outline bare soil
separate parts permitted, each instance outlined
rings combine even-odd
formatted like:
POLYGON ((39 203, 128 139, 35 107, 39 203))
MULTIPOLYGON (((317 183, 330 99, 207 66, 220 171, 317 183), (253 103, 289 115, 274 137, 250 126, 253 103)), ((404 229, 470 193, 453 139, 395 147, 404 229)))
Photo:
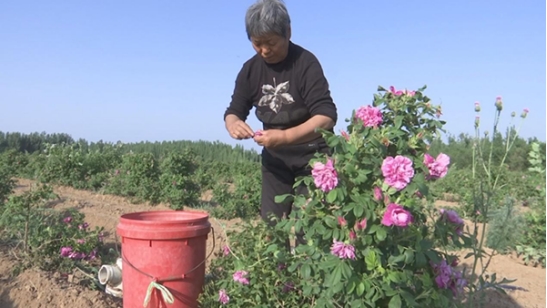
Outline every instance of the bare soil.
MULTIPOLYGON (((97 290, 93 290, 83 284, 86 278, 84 274, 76 271, 73 275, 61 275, 57 273, 48 273, 33 269, 26 270, 16 276, 11 274, 17 263, 16 257, 4 246, 0 246, 0 308, 23 308, 69 307, 73 308, 86 307, 117 308, 122 306, 121 300, 97 290)), ((120 215, 130 212, 169 209, 166 205, 133 204, 124 198, 79 190, 68 187, 55 187, 55 192, 62 198, 53 204, 55 209, 77 208, 86 215, 86 220, 93 229, 95 225, 105 227, 105 242, 115 249, 119 249, 118 241, 116 237, 116 228, 120 215)), ((498 278, 518 279, 511 285, 518 286, 519 290, 507 290, 506 296, 496 292, 489 293, 486 298, 486 307, 493 308, 525 307, 529 308, 546 307, 546 279, 545 268, 527 266, 520 260, 514 256, 508 255, 496 255, 490 263, 489 273, 496 273, 498 278)), ((211 223, 215 231, 216 250, 220 248, 225 242, 224 230, 232 228, 240 221, 235 219, 230 221, 211 219, 211 223)), ((32 181, 20 179, 15 192, 19 193, 30 188, 32 181)), ((213 235, 208 238, 207 250, 213 249, 213 235)), ((471 266, 471 259, 462 260, 462 266, 471 266)), ((202 198, 207 199, 211 197, 205 194, 202 198)), ((446 202, 441 206, 451 205, 446 202)), ((466 253, 462 252, 462 259, 466 253)))

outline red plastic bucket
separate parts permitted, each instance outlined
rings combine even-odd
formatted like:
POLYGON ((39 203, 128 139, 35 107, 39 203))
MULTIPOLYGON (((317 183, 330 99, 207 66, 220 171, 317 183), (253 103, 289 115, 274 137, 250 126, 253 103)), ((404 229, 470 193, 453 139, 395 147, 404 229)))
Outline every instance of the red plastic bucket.
POLYGON ((123 298, 123 308, 130 308, 142 307, 147 299, 149 308, 198 308, 197 299, 202 291, 205 273, 206 247, 207 236, 211 229, 208 213, 189 211, 149 211, 125 214, 121 216, 117 229, 117 234, 121 237, 123 298))

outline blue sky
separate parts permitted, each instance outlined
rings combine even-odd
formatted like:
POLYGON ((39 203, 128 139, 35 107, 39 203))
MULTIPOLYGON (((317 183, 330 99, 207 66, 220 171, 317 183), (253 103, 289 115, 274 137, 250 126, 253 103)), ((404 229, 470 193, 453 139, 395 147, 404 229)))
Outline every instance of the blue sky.
MULTIPOLYGON (((236 75, 244 62, 254 54, 244 30, 244 13, 253 0, 167 1, 0 1, 0 131, 67 133, 78 139, 132 142, 146 140, 216 140, 258 149, 253 141, 233 141, 225 131, 222 116, 230 100, 236 75)), ((506 126, 514 109, 519 115, 523 108, 530 108, 530 113, 521 130, 521 136, 545 139, 546 90, 545 53, 545 0, 513 1, 367 1, 285 0, 292 19, 292 41, 311 51, 319 58, 331 87, 331 92, 339 111, 338 131, 346 126, 344 119, 350 116, 353 109, 370 103, 378 85, 414 89, 427 84, 426 94, 436 103, 442 103, 446 128, 451 134, 472 133, 475 114, 473 104, 478 100, 483 106, 482 122, 492 126, 495 96, 503 96, 505 111, 501 124, 506 126)), ((255 129, 261 128, 252 111, 248 123, 255 129)))

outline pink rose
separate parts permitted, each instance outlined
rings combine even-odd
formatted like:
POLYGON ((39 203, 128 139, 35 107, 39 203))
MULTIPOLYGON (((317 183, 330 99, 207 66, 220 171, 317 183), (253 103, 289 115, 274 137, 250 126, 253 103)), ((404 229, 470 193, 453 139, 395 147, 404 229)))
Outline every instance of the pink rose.
POLYGON ((363 125, 367 127, 375 127, 379 126, 382 122, 383 121, 381 112, 378 108, 367 105, 356 110, 355 117, 363 121, 363 125))
POLYGON ((333 165, 333 160, 329 158, 326 164, 319 162, 315 162, 313 166, 312 173, 314 180, 315 185, 323 191, 326 192, 330 191, 335 188, 338 184, 338 180, 337 173, 333 165))
POLYGON ((386 226, 390 226, 394 225, 400 227, 407 227, 411 222, 413 218, 410 212, 406 210, 401 206, 394 203, 390 203, 387 208, 382 219, 381 223, 386 226))
POLYGON ((412 166, 412 162, 409 158, 399 155, 394 158, 392 157, 388 157, 384 159, 381 169, 384 177, 385 177, 385 183, 392 187, 396 188, 397 190, 401 190, 407 186, 410 183, 411 179, 414 175, 414 170, 412 166))
POLYGON ((448 170, 448 166, 450 163, 450 157, 445 154, 440 153, 435 160, 431 155, 426 153, 424 156, 424 163, 427 167, 429 171, 429 178, 434 179, 442 178, 446 175, 448 170))
POLYGON ((233 279, 236 283, 237 282, 247 285, 249 284, 249 282, 248 278, 244 277, 248 274, 246 271, 238 270, 240 271, 236 271, 233 275, 233 279))
POLYGON ((355 249, 352 245, 348 244, 345 244, 344 242, 333 240, 333 244, 331 247, 331 253, 336 256, 342 259, 353 259, 353 261, 356 257, 355 254, 355 249))

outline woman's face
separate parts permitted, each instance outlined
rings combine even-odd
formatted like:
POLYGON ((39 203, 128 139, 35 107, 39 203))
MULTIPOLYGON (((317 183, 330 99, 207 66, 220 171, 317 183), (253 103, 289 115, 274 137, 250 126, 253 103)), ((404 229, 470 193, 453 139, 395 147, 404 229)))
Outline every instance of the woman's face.
POLYGON ((290 28, 288 32, 286 38, 275 34, 270 35, 266 35, 259 37, 251 37, 251 41, 254 49, 267 63, 272 64, 278 63, 284 60, 288 53, 288 50, 290 38, 290 28))

